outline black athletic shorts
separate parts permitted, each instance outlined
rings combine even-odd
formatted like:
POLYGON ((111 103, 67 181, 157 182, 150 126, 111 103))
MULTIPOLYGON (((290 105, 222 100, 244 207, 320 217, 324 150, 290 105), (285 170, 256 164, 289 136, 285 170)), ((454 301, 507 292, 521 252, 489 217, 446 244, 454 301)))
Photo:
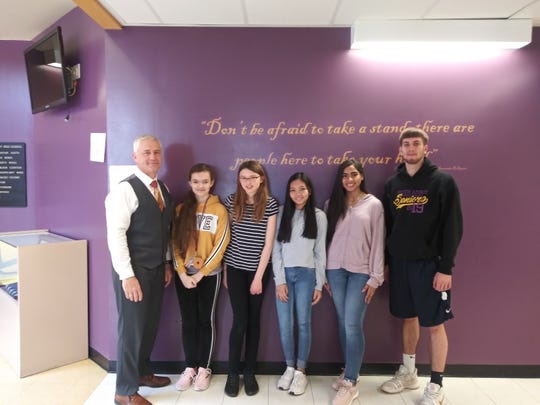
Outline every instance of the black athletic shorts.
POLYGON ((420 325, 424 327, 436 326, 448 320, 453 318, 450 305, 451 295, 450 290, 440 293, 433 288, 433 281, 436 271, 437 266, 435 260, 404 260, 395 258, 391 258, 390 265, 389 283, 390 289, 390 311, 395 317, 402 318, 409 318, 418 317, 420 325))

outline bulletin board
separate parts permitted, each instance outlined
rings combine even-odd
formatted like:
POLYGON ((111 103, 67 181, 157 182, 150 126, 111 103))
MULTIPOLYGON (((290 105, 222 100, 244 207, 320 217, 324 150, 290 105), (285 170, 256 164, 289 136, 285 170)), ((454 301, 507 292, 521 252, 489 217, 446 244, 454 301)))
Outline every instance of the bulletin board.
POLYGON ((27 207, 27 189, 26 166, 26 143, 2 142, 0 145, 0 207, 27 207))

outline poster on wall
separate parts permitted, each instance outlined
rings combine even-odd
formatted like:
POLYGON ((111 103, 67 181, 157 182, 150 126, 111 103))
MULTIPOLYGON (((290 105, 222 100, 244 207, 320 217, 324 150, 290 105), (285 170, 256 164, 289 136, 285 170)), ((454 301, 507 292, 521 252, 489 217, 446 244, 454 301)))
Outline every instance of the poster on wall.
POLYGON ((27 207, 26 164, 26 143, 6 142, 8 143, 0 143, 0 207, 27 207))

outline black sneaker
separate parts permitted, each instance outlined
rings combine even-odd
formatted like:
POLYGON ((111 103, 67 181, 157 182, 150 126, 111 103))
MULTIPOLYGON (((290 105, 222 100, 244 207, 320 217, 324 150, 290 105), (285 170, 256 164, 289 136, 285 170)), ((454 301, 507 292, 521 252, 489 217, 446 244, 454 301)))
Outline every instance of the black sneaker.
POLYGON ((226 384, 225 387, 225 394, 230 397, 234 397, 238 396, 239 390, 239 376, 236 374, 229 374, 227 378, 226 384))
POLYGON ((247 396, 252 396, 258 393, 259 391, 259 387, 255 377, 254 374, 245 374, 244 377, 244 385, 245 391, 247 396))

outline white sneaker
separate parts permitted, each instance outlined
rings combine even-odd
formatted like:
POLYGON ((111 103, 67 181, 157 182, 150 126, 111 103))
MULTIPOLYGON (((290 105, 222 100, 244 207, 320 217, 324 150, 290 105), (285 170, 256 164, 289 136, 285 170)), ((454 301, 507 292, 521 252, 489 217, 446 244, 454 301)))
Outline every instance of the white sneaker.
POLYGON ((211 370, 212 369, 199 367, 198 372, 195 378, 193 384, 195 392, 196 391, 203 391, 209 388, 212 373, 211 370))
POLYGON ((277 388, 281 390, 288 391, 294 378, 295 370, 293 367, 288 366, 283 374, 279 379, 277 384, 277 388))
POLYGON ((428 383, 424 391, 424 395, 419 405, 444 405, 446 402, 443 390, 441 386, 437 384, 433 383, 428 383))
POLYGON ((305 391, 308 383, 308 381, 306 375, 302 372, 298 370, 294 371, 294 377, 290 386, 289 393, 290 395, 294 395, 296 396, 304 394, 305 391))
POLYGON ((416 389, 420 386, 417 375, 417 369, 415 369, 413 373, 410 373, 404 365, 400 365, 400 366, 393 378, 383 383, 380 388, 384 392, 393 394, 398 393, 406 389, 416 389))
POLYGON ((184 391, 186 390, 192 385, 195 378, 197 374, 196 373, 194 368, 187 367, 184 371, 175 385, 175 388, 180 391, 184 391))
POLYGON ((357 386, 352 384, 352 382, 344 379, 332 402, 332 405, 350 405, 358 396, 358 390, 357 386))

